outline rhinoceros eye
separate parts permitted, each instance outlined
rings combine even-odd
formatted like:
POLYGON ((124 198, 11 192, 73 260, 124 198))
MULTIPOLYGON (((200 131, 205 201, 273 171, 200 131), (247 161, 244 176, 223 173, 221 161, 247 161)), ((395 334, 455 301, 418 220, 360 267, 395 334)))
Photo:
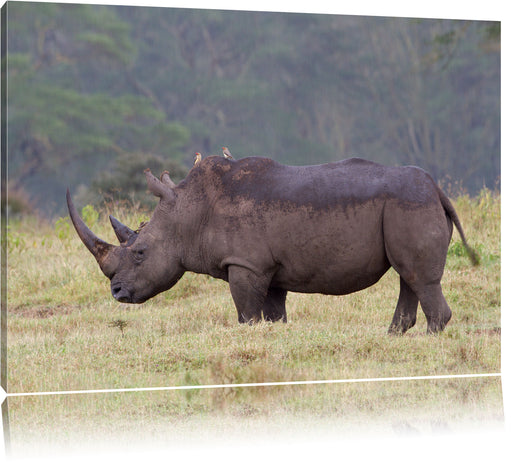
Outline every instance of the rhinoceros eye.
POLYGON ((136 248, 131 250, 134 258, 137 263, 139 263, 143 261, 145 257, 145 249, 143 248, 136 248))

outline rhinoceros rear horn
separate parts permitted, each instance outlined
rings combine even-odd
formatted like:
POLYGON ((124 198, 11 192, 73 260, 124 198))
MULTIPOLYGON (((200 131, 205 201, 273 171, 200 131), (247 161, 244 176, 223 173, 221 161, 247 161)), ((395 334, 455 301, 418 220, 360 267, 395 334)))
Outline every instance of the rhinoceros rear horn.
POLYGON ((98 238, 85 224, 79 215, 71 199, 70 193, 68 188, 66 195, 67 202, 70 218, 80 238, 89 251, 93 254, 103 271, 104 262, 110 251, 116 247, 98 238))
POLYGON ((174 199, 175 195, 174 189, 175 185, 170 178, 167 171, 162 174, 161 179, 156 178, 151 172, 149 168, 145 170, 145 173, 149 191, 154 194, 154 195, 163 199, 171 200, 174 199))
POLYGON ((132 241, 137 237, 137 233, 119 221, 111 215, 109 217, 111 224, 118 239, 121 244, 128 244, 132 241))
POLYGON ((167 185, 171 188, 173 188, 176 186, 174 182, 171 179, 169 175, 169 172, 166 170, 161 174, 160 179, 161 182, 167 185))

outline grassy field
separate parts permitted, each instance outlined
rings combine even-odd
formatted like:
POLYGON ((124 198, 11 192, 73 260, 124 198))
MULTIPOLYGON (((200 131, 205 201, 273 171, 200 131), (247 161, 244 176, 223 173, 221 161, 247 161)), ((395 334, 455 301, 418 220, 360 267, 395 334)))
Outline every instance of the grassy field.
MULTIPOLYGON (((484 189, 478 197, 459 196, 454 202, 469 241, 480 255, 481 265, 472 267, 455 232, 451 243, 442 287, 454 316, 442 335, 426 336, 426 319, 420 310, 417 325, 400 338, 386 335, 398 295, 399 277, 391 269, 377 285, 346 297, 289 294, 287 305, 289 324, 239 325, 227 283, 202 275, 188 274, 172 289, 141 305, 118 304, 111 296, 108 282, 65 218, 49 224, 30 217, 10 223, 8 241, 8 389, 10 393, 74 390, 362 378, 426 376, 500 372, 500 196, 484 189)), ((500 378, 486 378, 287 386, 63 396, 14 397, 9 399, 12 451, 29 451, 31 442, 62 447, 91 443, 120 444, 134 440, 155 442, 186 441, 198 434, 203 438, 249 437, 255 432, 271 438, 277 431, 293 433, 298 429, 325 434, 345 434, 369 427, 380 432, 421 432, 499 424, 503 416, 500 378)), ((88 207, 83 214, 94 232, 108 241, 116 240, 107 218, 88 207)), ((148 213, 113 210, 117 217, 132 227, 149 218, 148 213)))

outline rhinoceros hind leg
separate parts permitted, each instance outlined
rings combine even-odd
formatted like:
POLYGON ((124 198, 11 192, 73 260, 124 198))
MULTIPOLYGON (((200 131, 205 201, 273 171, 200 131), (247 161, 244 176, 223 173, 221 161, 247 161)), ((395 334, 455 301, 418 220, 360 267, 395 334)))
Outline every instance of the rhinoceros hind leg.
POLYGON ((287 291, 282 289, 276 288, 269 288, 265 300, 263 307, 263 317, 265 321, 269 321, 274 322, 278 321, 287 322, 285 303, 287 291))
MULTIPOLYGON (((451 317, 451 311, 447 304, 442 292, 440 282, 443 274, 452 227, 447 225, 446 213, 441 203, 434 202, 417 209, 406 209, 397 204, 385 208, 384 225, 385 246, 387 256, 394 269, 398 272, 403 280, 418 298, 423 311, 427 319, 427 332, 434 333, 442 331, 451 317)), ((403 299, 412 298, 412 294, 406 295, 408 291, 404 291, 403 299)), ((403 306, 399 300, 400 311, 394 315, 399 316, 403 306)), ((399 325, 394 317, 392 325, 399 325)))
POLYGON ((400 293, 396 309, 390 326, 388 330, 388 334, 402 334, 415 325, 416 321, 418 302, 419 301, 417 296, 414 292, 400 276, 400 293))
POLYGON ((434 334, 442 331, 450 320, 452 315, 452 313, 443 295, 440 283, 426 285, 426 286, 420 289, 416 289, 416 293, 418 294, 422 309, 427 319, 427 333, 434 334))

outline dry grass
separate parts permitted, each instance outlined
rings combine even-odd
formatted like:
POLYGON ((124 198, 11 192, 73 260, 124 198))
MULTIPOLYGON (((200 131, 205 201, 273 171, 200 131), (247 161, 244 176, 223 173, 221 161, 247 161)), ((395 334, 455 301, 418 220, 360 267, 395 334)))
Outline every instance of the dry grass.
MULTIPOLYGON (((386 335, 398 294, 398 277, 392 270, 372 288, 343 298, 290 293, 288 301, 289 324, 239 325, 227 284, 202 275, 187 274, 176 287, 139 306, 119 304, 110 296, 108 283, 65 219, 50 225, 31 218, 11 225, 9 239, 8 307, 8 392, 21 392, 311 380, 486 373, 500 372, 500 197, 485 189, 478 198, 460 197, 454 202, 469 239, 481 256, 481 265, 473 268, 454 233, 442 286, 454 314, 443 335, 427 336, 425 318, 420 311, 417 325, 401 338, 386 335)), ((9 398, 13 447, 23 448, 36 438, 49 444, 68 444, 79 433, 92 440, 118 441, 144 430, 145 438, 166 441, 187 437, 195 427, 212 437, 236 429, 241 433, 281 426, 318 426, 321 420, 332 431, 343 431, 373 422, 388 429, 403 422, 422 430, 432 431, 433 420, 452 426, 461 421, 478 426, 484 421, 497 422, 502 418, 501 383, 497 378, 436 381, 267 387, 76 396, 9 398), (113 420, 118 430, 110 433, 113 420), (211 427, 214 419, 223 424, 211 427)), ((90 223, 94 231, 107 240, 115 241, 104 216, 90 223)), ((148 215, 117 210, 122 220, 134 227, 148 215)))

